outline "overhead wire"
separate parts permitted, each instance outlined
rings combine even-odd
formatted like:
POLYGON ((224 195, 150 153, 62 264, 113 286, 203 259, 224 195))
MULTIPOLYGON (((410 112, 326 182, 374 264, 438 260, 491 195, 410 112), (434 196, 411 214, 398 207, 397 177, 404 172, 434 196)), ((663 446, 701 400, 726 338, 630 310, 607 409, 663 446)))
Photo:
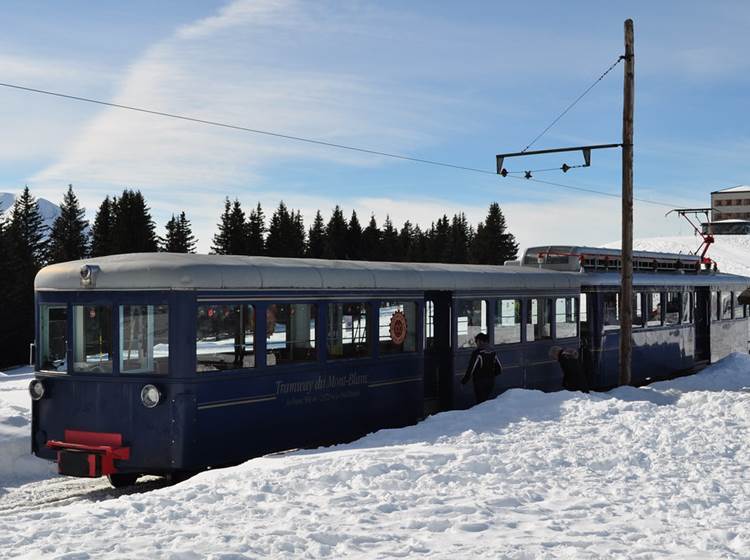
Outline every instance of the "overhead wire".
MULTIPOLYGON (((45 95, 119 109, 128 110, 161 117, 176 119, 199 124, 218 127, 289 140, 395 159, 483 174, 497 176, 497 171, 461 165, 442 161, 419 158, 393 153, 332 142, 238 125, 217 121, 140 107, 103 101, 102 100, 3 82, 0 82, 0 87, 45 95)), ((534 182, 571 190, 606 196, 620 198, 618 194, 532 178, 526 179, 520 177, 510 176, 514 179, 534 182)), ((633 199, 643 203, 675 207, 666 203, 640 198, 633 199)), ((603 74, 597 82, 602 79, 613 66, 603 74)), ((592 88, 594 83, 579 99, 592 88)))

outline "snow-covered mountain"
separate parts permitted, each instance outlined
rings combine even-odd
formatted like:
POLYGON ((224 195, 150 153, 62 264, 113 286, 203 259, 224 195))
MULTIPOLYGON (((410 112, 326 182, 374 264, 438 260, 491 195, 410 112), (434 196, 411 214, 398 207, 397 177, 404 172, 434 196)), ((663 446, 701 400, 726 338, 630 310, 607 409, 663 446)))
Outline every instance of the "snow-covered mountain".
MULTIPOLYGON (((37 198, 40 213, 46 226, 51 229, 53 222, 60 214, 60 210, 59 206, 43 198, 37 198)), ((9 213, 13 206, 16 196, 14 193, 0 192, 0 212, 6 220, 9 213)))

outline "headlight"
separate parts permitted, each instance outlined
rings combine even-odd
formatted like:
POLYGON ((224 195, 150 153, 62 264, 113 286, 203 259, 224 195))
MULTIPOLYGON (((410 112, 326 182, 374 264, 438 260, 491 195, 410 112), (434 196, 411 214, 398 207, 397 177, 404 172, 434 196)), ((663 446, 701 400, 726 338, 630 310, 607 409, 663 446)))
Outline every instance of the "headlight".
POLYGON ((149 384, 143 387, 140 394, 143 405, 147 408, 153 408, 158 405, 161 399, 161 393, 157 387, 153 385, 149 384))
POLYGON ((45 393, 45 388, 42 380, 35 379, 30 382, 29 387, 29 392, 32 400, 37 401, 43 397, 45 393))

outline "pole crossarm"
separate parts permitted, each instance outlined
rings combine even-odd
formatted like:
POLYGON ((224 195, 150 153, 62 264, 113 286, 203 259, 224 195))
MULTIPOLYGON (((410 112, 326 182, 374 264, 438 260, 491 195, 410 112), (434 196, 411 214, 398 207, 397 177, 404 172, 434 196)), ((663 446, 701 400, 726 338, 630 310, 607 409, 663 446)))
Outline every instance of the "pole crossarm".
POLYGON ((504 161, 506 158, 555 153, 572 152, 582 151, 585 163, 583 167, 590 167, 591 155, 591 151, 599 149, 607 149, 623 147, 622 143, 613 143, 611 144, 606 144, 582 146, 575 147, 557 148, 541 150, 525 151, 510 153, 499 154, 496 156, 497 174, 502 174, 504 161))

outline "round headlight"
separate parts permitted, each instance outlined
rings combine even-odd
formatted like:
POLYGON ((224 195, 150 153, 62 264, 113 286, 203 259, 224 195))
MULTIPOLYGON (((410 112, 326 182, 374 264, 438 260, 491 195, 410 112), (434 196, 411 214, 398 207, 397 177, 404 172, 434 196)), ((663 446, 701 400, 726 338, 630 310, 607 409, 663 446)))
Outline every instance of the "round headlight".
POLYGON ((30 382, 29 387, 29 392, 32 400, 37 401, 43 397, 45 393, 45 388, 42 380, 35 379, 30 382))
POLYGON ((158 405, 161 399, 161 393, 157 387, 153 385, 149 384, 143 387, 140 394, 143 405, 147 408, 153 408, 158 405))

